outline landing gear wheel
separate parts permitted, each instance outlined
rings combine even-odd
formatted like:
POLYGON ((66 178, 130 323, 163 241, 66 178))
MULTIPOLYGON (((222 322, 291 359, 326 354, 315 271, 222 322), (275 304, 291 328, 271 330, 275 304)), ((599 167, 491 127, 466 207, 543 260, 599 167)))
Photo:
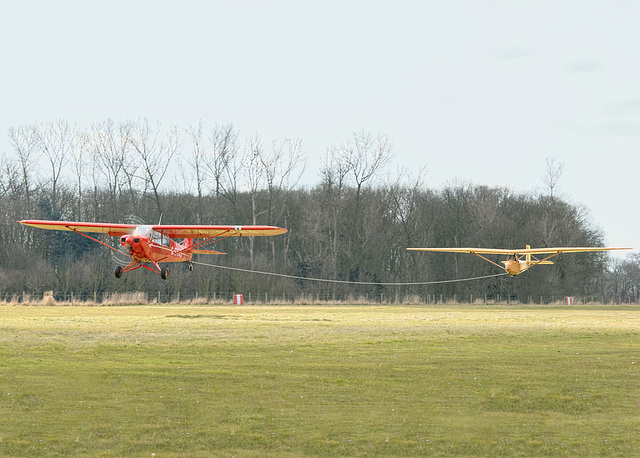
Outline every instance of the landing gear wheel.
POLYGON ((122 274, 122 272, 123 268, 121 266, 117 265, 114 272, 116 278, 121 278, 122 274))
POLYGON ((168 276, 168 269, 166 267, 162 267, 161 270, 160 275, 161 273, 161 278, 164 280, 166 280, 168 276))

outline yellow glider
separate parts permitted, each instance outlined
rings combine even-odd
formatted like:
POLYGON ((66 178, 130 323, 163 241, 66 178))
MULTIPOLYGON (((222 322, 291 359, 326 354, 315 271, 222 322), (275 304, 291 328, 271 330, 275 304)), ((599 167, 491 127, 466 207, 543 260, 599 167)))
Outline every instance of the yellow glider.
POLYGON ((620 250, 630 250, 633 248, 621 247, 566 247, 544 248, 531 248, 528 244, 525 249, 498 249, 476 248, 407 248, 407 250, 414 251, 448 252, 455 253, 468 253, 473 254, 490 263, 506 271, 510 276, 514 277, 519 274, 538 264, 554 264, 549 259, 554 257, 561 253, 569 253, 620 250), (484 256, 489 254, 506 255, 507 259, 501 262, 505 265, 502 266, 484 256), (539 259, 534 255, 547 255, 539 259))

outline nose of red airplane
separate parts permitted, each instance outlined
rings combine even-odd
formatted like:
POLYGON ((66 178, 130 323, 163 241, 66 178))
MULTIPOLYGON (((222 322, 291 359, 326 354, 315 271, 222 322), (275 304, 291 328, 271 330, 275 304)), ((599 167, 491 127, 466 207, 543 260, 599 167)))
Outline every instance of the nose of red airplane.
POLYGON ((135 239, 133 235, 124 235, 126 236, 122 236, 120 240, 121 244, 124 248, 128 250, 129 254, 133 254, 134 249, 133 248, 134 242, 136 242, 136 237, 135 239))
POLYGON ((122 236, 120 240, 122 246, 127 246, 127 245, 131 246, 133 243, 134 239, 133 235, 124 235, 126 236, 122 236))

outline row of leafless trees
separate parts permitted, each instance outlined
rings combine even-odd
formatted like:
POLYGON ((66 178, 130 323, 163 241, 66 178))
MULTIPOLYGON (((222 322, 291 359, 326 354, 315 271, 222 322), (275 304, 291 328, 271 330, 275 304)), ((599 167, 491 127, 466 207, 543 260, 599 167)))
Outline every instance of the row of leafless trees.
MULTIPOLYGON (((12 151, 3 155, 3 175, 1 184, 3 192, 21 190, 25 195, 28 209, 32 210, 34 192, 45 188, 49 194, 53 213, 60 211, 60 187, 73 191, 80 201, 87 193, 102 191, 108 193, 115 211, 114 217, 119 216, 116 202, 142 195, 150 200, 158 214, 163 214, 162 192, 194 192, 198 198, 197 214, 201 213, 202 196, 213 194, 235 202, 239 192, 247 190, 254 194, 266 187, 272 194, 296 186, 305 164, 301 141, 296 139, 275 140, 268 149, 257 135, 241 140, 236 129, 231 124, 205 129, 201 123, 182 131, 174 126, 165 129, 159 124, 143 119, 116 123, 112 120, 106 120, 83 129, 61 120, 45 124, 21 126, 8 130, 12 151)), ((361 133, 355 137, 369 138, 367 134, 361 133)))
POLYGON ((640 257, 612 261, 604 254, 563 255, 554 266, 541 266, 516 278, 498 277, 454 283, 426 284, 434 281, 479 277, 497 273, 496 268, 471 256, 406 252, 407 246, 504 246, 601 245, 603 237, 588 218, 587 210, 558 198, 557 187, 563 165, 547 159, 543 180, 547 192, 521 194, 502 188, 457 184, 430 190, 415 172, 386 173, 394 153, 386 136, 360 132, 327 150, 316 186, 306 187, 298 184, 306 163, 302 142, 296 139, 277 140, 266 146, 257 135, 243 138, 233 125, 164 128, 147 120, 116 122, 109 120, 82 129, 63 121, 10 129, 11 151, 3 153, 0 180, 0 233, 2 240, 0 263, 0 294, 49 291, 89 296, 113 292, 142 291, 152 294, 216 296, 236 292, 271 297, 298 292, 325 298, 349 295, 386 298, 406 296, 508 297, 530 302, 532 298, 571 295, 597 301, 639 301, 640 257), (31 218, 150 223, 161 219, 164 223, 205 224, 270 224, 289 228, 289 233, 279 237, 227 240, 216 247, 229 255, 197 259, 202 263, 291 275, 297 278, 278 277, 199 265, 192 274, 181 266, 174 266, 168 282, 153 274, 139 271, 116 280, 111 272, 119 257, 75 234, 30 229, 16 225, 15 220, 31 218), (424 283, 415 285, 393 286, 397 282, 424 283))

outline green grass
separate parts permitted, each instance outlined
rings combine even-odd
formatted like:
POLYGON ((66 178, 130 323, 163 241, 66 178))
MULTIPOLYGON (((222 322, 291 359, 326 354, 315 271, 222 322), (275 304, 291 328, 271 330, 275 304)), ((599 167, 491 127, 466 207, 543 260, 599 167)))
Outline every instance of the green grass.
POLYGON ((0 456, 86 455, 91 456, 380 456, 437 455, 444 456, 640 455, 640 309, 619 307, 558 307, 250 306, 0 307, 0 456))

